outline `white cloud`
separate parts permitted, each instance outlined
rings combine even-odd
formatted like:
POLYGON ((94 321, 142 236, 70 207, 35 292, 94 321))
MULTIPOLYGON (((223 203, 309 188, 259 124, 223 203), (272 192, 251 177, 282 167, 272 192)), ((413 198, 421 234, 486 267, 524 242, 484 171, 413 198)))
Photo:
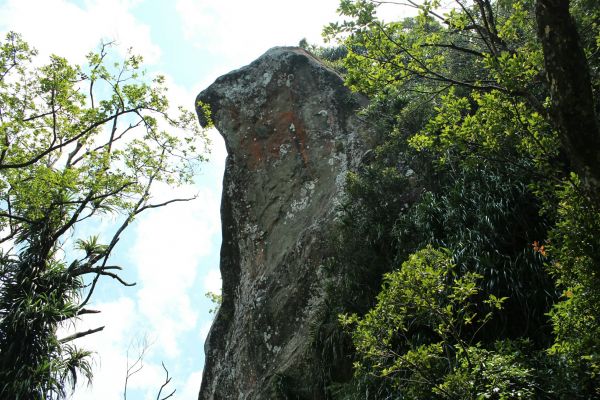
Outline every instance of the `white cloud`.
POLYGON ((339 0, 307 0, 303 1, 261 0, 249 1, 235 0, 210 1, 206 0, 178 0, 176 4, 187 38, 195 43, 197 47, 226 60, 243 60, 250 61, 271 47, 278 45, 297 45, 304 36, 312 43, 321 42, 320 33, 323 26, 335 17, 339 0))
MULTIPOLYGON (((220 222, 218 212, 218 198, 213 191, 201 189, 198 199, 190 202, 173 204, 157 212, 150 211, 137 225, 135 229, 136 236, 131 252, 132 259, 137 268, 141 288, 138 293, 138 300, 141 313, 147 318, 164 350, 170 358, 179 354, 178 335, 195 328, 198 314, 190 300, 190 290, 193 286, 199 269, 198 261, 203 257, 209 255, 220 232, 220 222)), ((178 197, 178 193, 172 189, 160 186, 158 196, 178 197)), ((190 187, 181 190, 189 191, 190 187)))
POLYGON ((200 387, 202 379, 202 375, 203 371, 199 370, 191 373, 185 383, 180 393, 179 389, 176 394, 176 397, 183 400, 189 400, 196 399, 200 390, 200 387))
MULTIPOLYGON (((137 304, 130 298, 122 297, 114 301, 96 304, 92 307, 102 313, 90 315, 77 322, 77 331, 83 331, 89 329, 105 326, 103 331, 76 340, 73 344, 94 352, 94 376, 92 386, 87 386, 81 381, 73 397, 79 400, 114 399, 122 398, 127 370, 136 360, 141 353, 145 351, 141 370, 130 377, 127 385, 128 391, 128 398, 137 398, 136 395, 143 395, 147 398, 155 398, 157 391, 165 380, 165 374, 161 364, 153 360, 153 356, 158 349, 159 341, 153 337, 147 335, 146 331, 151 328, 147 326, 144 316, 140 313, 137 304)), ((74 326, 62 328, 60 335, 62 337, 74 332, 74 326)), ((168 387, 174 388, 172 384, 168 387)))
MULTIPOLYGON (((95 352, 93 357, 95 366, 93 385, 89 387, 80 386, 77 391, 77 398, 83 400, 100 398, 109 399, 116 399, 122 397, 123 384, 125 376, 127 361, 125 349, 132 338, 132 332, 136 332, 136 311, 134 302, 129 298, 122 297, 114 301, 97 304, 92 307, 102 312, 88 316, 77 322, 77 330, 80 331, 105 326, 104 331, 79 338, 73 343, 78 346, 95 352)), ((74 332, 74 327, 68 327, 61 333, 66 334, 74 332)))
MULTIPOLYGON (((223 139, 219 133, 214 127, 205 131, 208 140, 210 153, 208 155, 209 163, 202 165, 200 171, 201 175, 207 173, 212 173, 219 182, 210 182, 210 188, 218 192, 220 188, 226 151, 223 139)), ((199 84, 195 85, 191 88, 187 88, 176 84, 174 79, 169 74, 162 74, 165 78, 165 84, 168 90, 168 96, 170 104, 169 112, 174 116, 178 114, 178 107, 180 106, 186 109, 194 111, 194 103, 197 93, 208 86, 212 81, 205 78, 199 84)))
POLYGON ((148 63, 154 63, 160 55, 160 50, 151 40, 149 27, 139 22, 130 11, 137 2, 124 0, 87 0, 82 8, 66 0, 7 0, 0 14, 0 26, 3 32, 12 30, 23 34, 25 40, 38 49, 43 56, 53 53, 63 56, 76 63, 83 63, 88 52, 97 48, 101 39, 118 41, 120 51, 124 52, 128 47, 133 47, 135 52, 144 56, 148 63))
MULTIPOLYGON (((196 185, 189 185, 174 189, 162 184, 155 185, 152 192, 154 198, 152 202, 157 203, 176 198, 187 198, 197 195, 196 199, 189 202, 175 203, 163 208, 144 213, 136 225, 134 243, 131 249, 131 258, 137 269, 140 289, 136 295, 141 313, 145 316, 157 337, 157 342, 168 357, 177 357, 180 353, 180 335, 195 329, 198 317, 203 314, 191 300, 198 277, 211 292, 220 293, 221 279, 218 269, 204 270, 200 268, 201 260, 211 255, 217 250, 220 239, 220 190, 225 153, 224 143, 217 131, 213 129, 207 132, 212 143, 210 161, 202 166, 196 185)), ((167 75, 166 83, 169 88, 169 96, 172 106, 193 104, 194 94, 189 90, 175 84, 173 79, 167 75)))
POLYGON ((220 272, 218 269, 210 269, 204 277, 204 288, 206 292, 211 292, 217 294, 221 294, 222 282, 220 272))
POLYGON ((212 321, 205 321, 202 325, 199 332, 200 342, 204 344, 205 343, 212 325, 212 321))
MULTIPOLYGON (((270 48, 276 46, 297 46, 301 39, 306 38, 310 44, 323 45, 322 30, 327 24, 350 18, 339 16, 337 10, 341 0, 256 0, 252 1, 240 0, 176 0, 176 6, 186 38, 200 50, 220 59, 219 72, 215 77, 250 62, 270 48)), ((415 14, 415 10, 411 7, 384 3, 377 9, 377 15, 385 21, 397 20, 402 17, 415 14)))

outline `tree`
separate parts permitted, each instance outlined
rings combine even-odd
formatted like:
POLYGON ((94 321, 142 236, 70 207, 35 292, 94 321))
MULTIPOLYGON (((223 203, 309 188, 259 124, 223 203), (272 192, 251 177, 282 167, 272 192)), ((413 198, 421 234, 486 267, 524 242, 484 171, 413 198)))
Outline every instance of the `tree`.
POLYGON ((563 145, 570 157, 576 170, 584 180, 584 184, 590 187, 594 195, 600 197, 600 130, 589 65, 579 35, 575 21, 569 11, 570 0, 536 0, 536 16, 539 39, 543 48, 545 67, 553 102, 552 121, 560 132, 563 145))
POLYGON ((360 356, 356 364, 357 370, 391 381, 396 396, 408 399, 438 398, 443 399, 468 399, 495 398, 497 392, 508 398, 533 399, 535 391, 531 382, 531 372, 524 363, 523 357, 510 351, 512 347, 510 341, 497 343, 495 351, 488 351, 475 341, 477 331, 489 321, 494 311, 502 308, 503 299, 492 296, 478 300, 490 306, 490 311, 483 315, 477 313, 475 303, 480 290, 477 285, 482 276, 470 273, 460 275, 451 260, 451 253, 446 250, 427 247, 409 256, 408 260, 396 271, 385 275, 383 287, 377 298, 377 305, 362 318, 355 315, 341 315, 342 324, 353 327, 352 336, 360 356))
POLYGON ((367 0, 354 1, 344 0, 340 4, 340 12, 354 20, 331 24, 324 31, 330 37, 345 31, 352 33, 347 43, 351 54, 346 61, 351 66, 349 76, 350 87, 370 93, 387 85, 403 84, 407 88, 416 81, 427 81, 429 86, 441 91, 454 87, 504 95, 521 100, 555 127, 572 168, 597 197, 599 176, 600 133, 594 93, 595 86, 590 76, 590 66, 597 43, 598 11, 593 2, 582 0, 522 0, 506 1, 476 0, 470 1, 456 0, 453 9, 445 14, 436 10, 441 4, 438 0, 420 2, 410 0, 404 5, 416 8, 419 12, 418 17, 385 24, 376 17, 375 10, 381 3, 395 3, 367 0), (586 47, 578 34, 577 24, 569 10, 570 6, 588 11, 588 20, 584 29, 592 39, 586 47), (552 111, 543 104, 548 94, 552 96, 552 111), (530 24, 533 19, 538 25, 530 24))
POLYGON ((63 58, 52 55, 48 64, 40 66, 36 52, 17 33, 9 33, 0 47, 0 226, 2 249, 0 256, 0 398, 23 399, 49 399, 66 397, 69 383, 74 385, 80 375, 91 380, 90 353, 75 346, 72 340, 104 329, 102 327, 58 338, 58 328, 90 313, 99 312, 88 308, 100 278, 109 277, 125 285, 132 285, 118 276, 122 267, 110 264, 110 256, 124 231, 141 212, 191 198, 152 202, 152 186, 159 182, 175 185, 191 182, 194 172, 204 158, 207 140, 193 113, 180 108, 173 117, 166 94, 165 79, 161 76, 147 78, 142 68, 142 58, 129 52, 121 61, 111 51, 113 43, 102 43, 98 52, 88 53, 86 67, 72 65, 63 58), (79 227, 105 217, 120 219, 104 243, 97 235, 87 238, 81 236, 79 227))
MULTIPOLYGON (((600 9, 597 2, 586 0, 456 0, 453 9, 438 11, 439 1, 407 1, 404 5, 418 9, 417 17, 385 23, 376 17, 376 7, 385 2, 365 0, 341 0, 340 11, 348 20, 328 26, 325 33, 342 38, 348 52, 345 62, 349 86, 371 96, 373 103, 364 115, 387 131, 383 145, 376 150, 372 161, 349 179, 345 221, 360 228, 359 241, 347 236, 357 252, 370 251, 346 263, 363 277, 385 268, 375 264, 383 261, 416 285, 419 281, 405 270, 409 256, 430 244, 449 248, 459 276, 474 272, 481 276, 478 296, 509 297, 479 332, 475 354, 489 362, 517 360, 521 371, 514 371, 533 385, 536 398, 594 398, 599 395, 600 363, 599 321, 600 297, 598 277, 600 243, 597 174, 600 145, 598 141, 598 119, 600 79, 600 9)), ((391 393, 401 383, 382 383, 381 368, 403 361, 422 343, 411 336, 394 333, 390 342, 406 346, 385 359, 374 347, 362 347, 355 339, 356 357, 368 367, 357 370, 356 380, 370 392, 391 393)), ((461 370, 472 377, 474 370, 460 361, 458 352, 449 356, 450 376, 442 369, 427 369, 430 381, 438 384, 461 370)), ((372 311, 357 310, 353 338, 361 337, 360 326, 379 311, 416 319, 419 313, 377 308, 381 302, 369 305, 372 311)), ((508 389, 489 394, 489 398, 512 398, 508 389)), ((394 301, 385 283, 378 299, 394 301)), ((380 332, 393 332, 397 325, 381 323, 380 332)), ((454 398, 477 397, 476 389, 454 398)), ((356 280, 355 287, 364 287, 363 280, 356 280)), ((479 314, 485 309, 476 301, 479 314)))

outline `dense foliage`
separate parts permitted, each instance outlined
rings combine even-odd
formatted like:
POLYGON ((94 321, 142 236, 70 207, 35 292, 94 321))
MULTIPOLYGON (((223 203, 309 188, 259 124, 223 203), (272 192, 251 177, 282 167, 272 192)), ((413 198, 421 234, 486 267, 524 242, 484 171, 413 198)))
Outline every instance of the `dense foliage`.
POLYGON ((88 65, 83 67, 71 65, 63 57, 51 56, 48 64, 42 65, 35 52, 18 34, 10 33, 0 45, 0 233, 0 399, 63 399, 80 376, 91 379, 90 353, 72 344, 75 339, 102 330, 102 327, 66 336, 60 328, 71 324, 82 315, 98 311, 87 308, 100 277, 109 277, 129 286, 118 274, 122 267, 109 264, 109 257, 127 226, 143 211, 183 199, 153 202, 151 189, 157 181, 173 185, 189 182, 203 157, 206 138, 198 126, 194 113, 181 109, 172 118, 163 77, 146 78, 141 67, 141 58, 131 54, 122 59, 111 52, 111 44, 103 44, 98 52, 88 54, 88 65), (82 237, 82 224, 94 230, 101 217, 111 217, 115 222, 102 243, 98 236, 82 237))
POLYGON ((341 364, 354 360, 354 377, 330 375, 332 396, 337 398, 476 399, 546 398, 551 399, 593 398, 600 395, 600 302, 598 275, 600 264, 600 198, 593 158, 600 153, 597 113, 600 84, 600 8, 595 1, 577 0, 567 0, 457 0, 450 9, 439 10, 439 1, 407 2, 417 16, 389 23, 378 19, 376 11, 383 2, 364 0, 342 0, 339 9, 347 21, 326 27, 326 36, 340 38, 347 53, 342 64, 348 85, 373 99, 363 116, 381 136, 381 144, 366 160, 361 170, 349 175, 341 227, 337 238, 338 254, 330 264, 332 280, 322 324, 317 329, 315 344, 324 358, 341 364), (570 43, 570 62, 579 58, 580 71, 560 76, 561 46, 547 46, 556 30, 570 43), (594 123, 575 129, 571 119, 583 116, 594 123), (349 335, 345 346, 334 346, 332 338, 341 336, 340 329, 349 335), (559 88, 587 87, 576 97, 559 88), (587 149, 581 150, 575 140, 587 139, 587 149), (559 16, 554 11, 566 4, 559 16))

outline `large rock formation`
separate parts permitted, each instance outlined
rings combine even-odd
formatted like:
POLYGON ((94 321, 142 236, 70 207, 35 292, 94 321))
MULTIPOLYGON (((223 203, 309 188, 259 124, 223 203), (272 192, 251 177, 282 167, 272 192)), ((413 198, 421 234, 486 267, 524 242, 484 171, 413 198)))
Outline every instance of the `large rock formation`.
POLYGON ((215 126, 224 137, 228 153, 224 179, 221 211, 223 235, 220 266, 223 280, 223 301, 205 345, 206 359, 200 399, 320 399, 325 397, 318 356, 311 347, 309 329, 322 296, 321 278, 323 262, 330 252, 325 244, 329 229, 333 224, 347 171, 357 168, 372 139, 354 112, 365 102, 344 87, 341 77, 301 48, 273 48, 249 65, 219 78, 198 96, 199 101, 210 105, 215 126))

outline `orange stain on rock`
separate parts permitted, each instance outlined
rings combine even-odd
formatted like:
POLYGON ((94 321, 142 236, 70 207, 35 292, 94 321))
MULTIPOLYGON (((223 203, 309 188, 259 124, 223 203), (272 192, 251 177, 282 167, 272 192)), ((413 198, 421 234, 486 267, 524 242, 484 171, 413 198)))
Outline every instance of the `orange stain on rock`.
POLYGON ((307 137, 304 125, 294 112, 284 112, 279 115, 278 122, 278 131, 280 130, 286 134, 289 135, 290 141, 293 147, 300 155, 303 161, 305 167, 308 166, 308 155, 306 145, 307 147, 307 137))
POLYGON ((272 123, 267 125, 261 125, 257 123, 256 127, 241 139, 241 146, 247 149, 248 154, 247 167, 251 170, 255 170, 267 163, 280 158, 280 150, 282 145, 289 144, 293 153, 294 149, 300 156, 305 167, 308 166, 307 137, 305 128, 303 123, 294 112, 289 111, 276 114, 271 119, 272 123), (265 130, 266 134, 258 135, 258 128, 265 130))

